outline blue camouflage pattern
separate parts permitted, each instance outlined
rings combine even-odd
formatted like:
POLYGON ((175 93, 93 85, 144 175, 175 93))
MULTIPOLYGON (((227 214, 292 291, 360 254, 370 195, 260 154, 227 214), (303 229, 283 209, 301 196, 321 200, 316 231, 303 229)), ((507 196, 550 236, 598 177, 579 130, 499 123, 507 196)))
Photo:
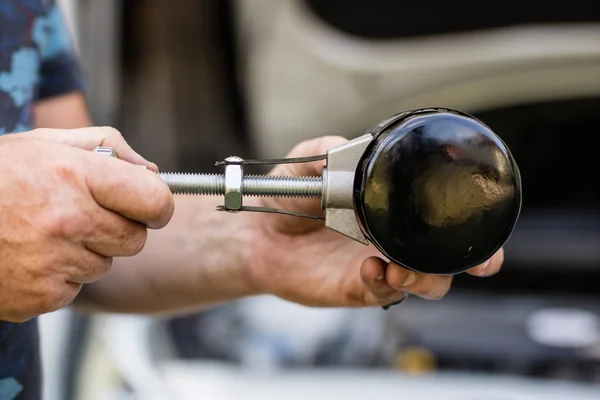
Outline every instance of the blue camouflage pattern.
POLYGON ((71 40, 60 9, 54 0, 0 0, 0 134, 21 132, 32 129, 33 125, 32 107, 37 100, 82 89, 81 75, 72 50, 71 40))
MULTIPOLYGON (((71 40, 60 9, 54 0, 0 0, 0 135, 26 131, 34 128, 33 107, 40 100, 83 89, 82 78, 72 48, 71 40)), ((0 321, 0 400, 39 400, 41 396, 41 378, 39 352, 38 324, 36 318, 24 323, 12 323, 0 321)))

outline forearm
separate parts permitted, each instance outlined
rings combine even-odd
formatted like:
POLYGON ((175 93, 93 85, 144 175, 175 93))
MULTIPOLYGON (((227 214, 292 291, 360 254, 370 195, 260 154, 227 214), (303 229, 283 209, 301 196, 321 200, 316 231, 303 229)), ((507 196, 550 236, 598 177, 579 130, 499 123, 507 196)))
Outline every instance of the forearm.
POLYGON ((85 286, 74 304, 84 310, 130 313, 178 313, 192 311, 217 303, 255 294, 257 290, 250 285, 246 275, 252 231, 249 216, 242 214, 233 215, 215 211, 215 207, 222 199, 214 197, 177 196, 174 216, 165 229, 149 232, 145 249, 135 257, 115 259, 111 271, 100 280, 85 286))

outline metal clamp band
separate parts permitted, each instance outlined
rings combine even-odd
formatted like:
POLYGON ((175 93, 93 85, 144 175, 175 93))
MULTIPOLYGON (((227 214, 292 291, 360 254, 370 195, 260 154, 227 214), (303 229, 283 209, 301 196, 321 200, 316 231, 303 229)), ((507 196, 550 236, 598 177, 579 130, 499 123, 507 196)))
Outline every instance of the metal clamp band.
MULTIPOLYGON (((241 164, 246 165, 268 165, 279 164, 302 163, 306 163, 318 161, 327 159, 327 154, 320 154, 322 155, 304 157, 286 158, 275 159, 253 160, 242 160, 241 164)), ((214 164, 217 166, 227 164, 227 161, 218 161, 214 164)))

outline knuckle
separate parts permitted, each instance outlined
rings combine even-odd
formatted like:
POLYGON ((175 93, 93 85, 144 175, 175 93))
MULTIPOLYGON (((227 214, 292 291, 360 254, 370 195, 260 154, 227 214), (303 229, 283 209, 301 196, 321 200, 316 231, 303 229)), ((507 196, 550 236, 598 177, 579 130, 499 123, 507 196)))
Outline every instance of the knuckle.
POLYGON ((400 290, 402 288, 402 284, 404 280, 404 279, 399 278, 397 275, 391 275, 388 279, 387 277, 388 285, 391 287, 396 290, 400 290))
POLYGON ((55 173, 61 181, 76 181, 81 173, 75 166, 75 165, 67 160, 56 160, 54 164, 51 168, 53 169, 55 173))
POLYGON ((388 268, 388 272, 386 276, 389 285, 394 289, 399 290, 405 287, 409 287, 414 285, 414 284, 418 279, 418 277, 411 283, 407 281, 410 275, 408 270, 398 267, 393 266, 388 268), (409 286, 405 284, 410 283, 409 286))
POLYGON ((123 136, 121 132, 117 129, 113 127, 109 126, 102 126, 104 127, 100 127, 105 137, 109 138, 118 139, 123 139, 123 136))
POLYGON ((88 278, 86 281, 88 284, 99 279, 111 269, 113 259, 110 257, 104 257, 100 256, 97 262, 95 262, 87 266, 86 276, 87 274, 88 278))
POLYGON ((44 292, 40 297, 38 314, 41 314, 55 311, 65 306, 72 300, 68 294, 66 290, 61 287, 63 285, 53 284, 49 284, 44 292))
POLYGON ((132 255, 137 255, 142 251, 145 246, 147 238, 147 232, 146 228, 140 225, 136 225, 129 230, 126 238, 125 238, 127 245, 127 252, 132 255))
POLYGON ((46 208, 42 214, 39 221, 39 225, 43 233, 48 236, 55 237, 73 237, 82 233, 82 231, 86 225, 83 220, 82 215, 67 208, 55 206, 51 206, 46 208))
POLYGON ((161 181, 159 185, 156 185, 156 188, 148 200, 150 208, 153 212, 155 219, 160 219, 171 214, 174 208, 174 201, 173 196, 170 190, 166 184, 161 181))

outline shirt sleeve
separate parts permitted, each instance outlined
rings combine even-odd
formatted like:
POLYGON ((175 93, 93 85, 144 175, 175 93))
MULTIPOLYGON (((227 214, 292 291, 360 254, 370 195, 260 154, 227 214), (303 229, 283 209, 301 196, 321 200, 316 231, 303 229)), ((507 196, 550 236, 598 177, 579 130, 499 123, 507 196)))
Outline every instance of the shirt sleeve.
POLYGON ((72 92, 84 90, 83 78, 79 63, 72 44, 72 39, 61 9, 53 0, 47 14, 38 21, 36 35, 41 38, 40 51, 40 65, 38 93, 38 99, 44 99, 72 92))

